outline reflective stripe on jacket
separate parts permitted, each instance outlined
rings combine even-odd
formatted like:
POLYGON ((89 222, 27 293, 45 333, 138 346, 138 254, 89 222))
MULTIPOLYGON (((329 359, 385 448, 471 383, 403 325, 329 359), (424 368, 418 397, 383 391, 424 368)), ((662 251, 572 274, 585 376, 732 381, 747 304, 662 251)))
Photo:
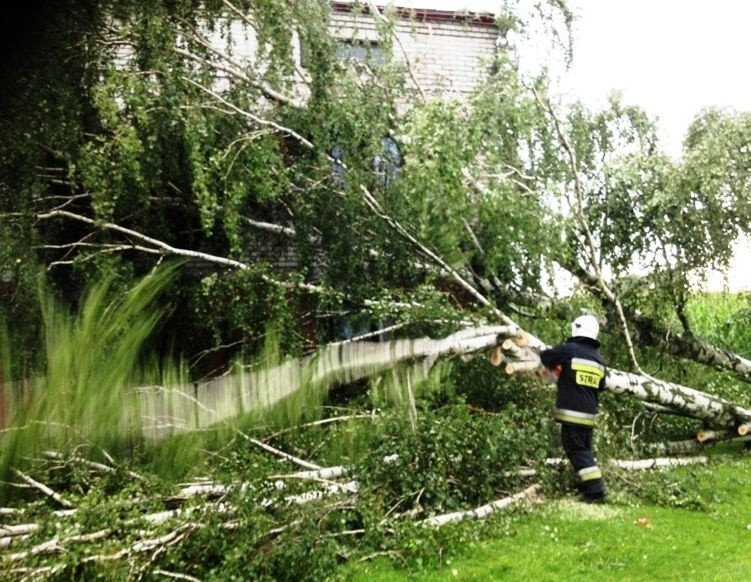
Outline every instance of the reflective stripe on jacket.
POLYGON ((563 423, 591 427, 595 426, 596 422, 597 414, 590 414, 577 411, 555 408, 553 414, 554 419, 563 423))

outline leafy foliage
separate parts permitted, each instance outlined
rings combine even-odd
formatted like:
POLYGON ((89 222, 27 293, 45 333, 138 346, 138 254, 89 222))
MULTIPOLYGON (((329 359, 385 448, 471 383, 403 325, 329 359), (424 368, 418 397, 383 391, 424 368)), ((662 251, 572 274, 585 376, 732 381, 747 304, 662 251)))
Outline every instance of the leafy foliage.
MULTIPOLYGON (((748 228, 747 115, 704 111, 691 127, 680 162, 661 155, 653 120, 615 96, 602 112, 576 105, 556 117, 545 72, 524 73, 518 52, 537 26, 564 49, 572 15, 563 1, 535 3, 532 16, 510 2, 497 20, 499 41, 487 81, 463 102, 421 98, 399 58, 388 17, 375 26, 385 62, 353 67, 338 59, 328 3, 312 1, 71 2, 39 24, 40 45, 10 64, 14 88, 4 96, 0 174, 0 308, 7 327, 2 379, 22 380, 33 387, 30 405, 12 432, 2 434, 3 469, 23 468, 75 501, 78 516, 62 525, 45 502, 23 510, 42 523, 23 548, 59 537, 66 545, 61 556, 28 554, 32 564, 63 578, 151 576, 158 570, 214 579, 333 578, 341 561, 386 554, 415 568, 441 563, 454 546, 480 537, 483 531, 462 524, 431 532, 411 521, 488 502, 528 485, 519 467, 533 467, 549 495, 569 490, 570 469, 548 470, 542 459, 559 451, 554 426, 547 417, 553 393, 537 381, 513 381, 480 359, 441 366, 406 398, 400 387, 402 368, 355 385, 321 387, 238 421, 149 446, 126 430, 132 385, 182 383, 240 365, 311 353, 319 344, 388 327, 393 337, 439 336, 470 321, 484 323, 542 293, 554 261, 590 285, 592 266, 609 275, 630 316, 647 315, 676 331, 692 331, 740 353, 748 353, 746 297, 733 297, 726 313, 717 308, 717 297, 694 298, 691 278, 707 267, 726 266, 734 237, 748 228), (259 452, 255 436, 317 464, 344 464, 360 488, 308 505, 289 501, 315 488, 280 461, 259 452), (185 496, 176 480, 208 477, 225 487, 221 504, 185 496), (169 254, 188 258, 185 268, 157 268, 169 254), (488 296, 487 304, 458 284, 455 272, 488 296), (78 535, 94 533, 106 539, 94 553, 78 535), (144 517, 179 507, 168 526, 144 517), (52 289, 37 299, 40 264, 52 289), (37 458, 47 445, 61 449, 51 464, 37 458), (351 418, 315 424, 333 410, 351 418), (170 358, 191 363, 190 373, 170 358)), ((632 453, 645 441, 681 438, 696 428, 692 420, 651 416, 640 407, 605 395, 597 450, 606 457, 632 453)), ((743 385, 712 370, 636 346, 644 369, 743 403, 750 398, 743 385)), ((607 478, 614 488, 661 505, 704 509, 707 498, 665 476, 634 483, 615 472, 607 478)), ((564 302, 526 310, 522 322, 547 339, 564 339, 561 322, 599 302, 582 287, 564 302)), ((613 319, 603 326, 603 350, 613 367, 630 364, 613 319)), ((509 532, 504 518, 493 521, 489 531, 509 532)), ((19 505, 39 491, 32 487, 13 501, 19 505)))
MULTIPOLYGON (((51 19, 45 48, 63 54, 70 66, 56 69, 37 52, 18 65, 20 96, 10 104, 1 183, 13 195, 4 198, 4 211, 39 252, 10 244, 2 265, 11 272, 17 259, 30 268, 38 262, 55 265, 50 277, 68 300, 73 302, 88 281, 115 271, 124 279, 142 276, 153 264, 151 257, 175 249, 229 259, 249 266, 251 271, 227 278, 222 270, 200 260, 170 293, 181 333, 169 338, 163 326, 161 343, 174 345, 189 361, 206 362, 199 354, 218 345, 237 345, 240 338, 253 345, 263 330, 282 321, 283 342, 292 351, 314 338, 299 336, 289 322, 302 321, 298 329, 323 330, 316 320, 330 311, 361 319, 381 318, 371 307, 376 297, 394 314, 393 304, 414 293, 426 305, 438 305, 447 290, 410 241, 394 232, 397 223, 453 266, 474 273, 514 292, 539 288, 539 277, 551 240, 544 236, 546 220, 531 174, 545 172, 551 134, 522 83, 515 53, 510 45, 494 56, 492 79, 466 105, 430 99, 419 105, 405 65, 395 58, 394 25, 386 18, 376 27, 384 62, 377 67, 352 67, 338 58, 327 5, 319 2, 184 2, 172 3, 104 2, 94 9, 75 2, 51 19), (363 188, 370 191, 387 216, 379 216, 363 204, 363 188), (315 284, 318 291, 290 295, 290 287, 315 284), (123 236, 122 227, 150 239, 123 236), (279 310, 284 300, 293 303, 285 315, 279 310), (77 223, 59 210, 81 217, 77 223)), ((499 25, 522 32, 524 18, 539 19, 550 32, 571 16, 561 3, 523 17, 521 8, 509 7, 499 25)), ((29 284, 19 273, 13 280, 23 298, 30 296, 29 284)), ((442 306, 441 317, 455 318, 463 305, 442 306)), ((197 364, 193 373, 200 376, 218 369, 197 364)), ((401 316, 415 321, 425 313, 401 316)))
POLYGON ((513 470, 502 469, 525 466, 544 455, 547 434, 538 419, 530 418, 512 408, 499 415, 472 414, 464 407, 454 407, 420 414, 413 435, 407 432, 404 420, 390 423, 381 429, 381 434, 371 446, 370 453, 360 464, 357 472, 361 481, 381 496, 382 511, 397 505, 401 512, 415 510, 428 515, 479 505, 518 485, 520 478, 513 470))

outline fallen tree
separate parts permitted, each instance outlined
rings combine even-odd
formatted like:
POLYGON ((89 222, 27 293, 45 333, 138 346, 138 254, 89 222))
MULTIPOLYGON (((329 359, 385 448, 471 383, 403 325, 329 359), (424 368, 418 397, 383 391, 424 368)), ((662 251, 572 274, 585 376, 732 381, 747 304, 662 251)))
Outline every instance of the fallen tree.
MULTIPOLYGON (((738 430, 740 436, 746 435, 746 425, 751 419, 751 409, 736 405, 721 398, 678 384, 667 382, 649 376, 639 375, 610 368, 606 377, 606 388, 614 393, 632 396, 642 401, 663 405, 687 415, 704 421, 715 426, 738 430)), ((522 347, 508 342, 501 344, 504 355, 513 362, 506 368, 508 372, 538 372, 540 368, 538 351, 528 346, 522 347)), ((541 341, 528 334, 530 345, 539 346, 541 341)))
MULTIPOLYGON (((418 383, 426 377, 438 358, 462 356, 490 352, 489 357, 500 364, 499 354, 503 354, 507 373, 537 374, 540 370, 539 353, 541 341, 512 324, 463 329, 442 339, 420 338, 377 343, 371 342, 335 343, 306 358, 291 360, 272 368, 231 374, 189 387, 175 386, 144 387, 137 389, 143 434, 151 438, 163 438, 171 434, 210 427, 243 413, 270 407, 305 387, 316 386, 325 387, 337 382, 351 382, 400 366, 408 365, 411 370, 410 382, 418 383)), ((737 431, 738 435, 745 436, 751 417, 751 410, 710 394, 678 384, 609 368, 605 388, 616 394, 629 396, 645 402, 663 405, 704 422, 713 427, 737 431)))
MULTIPOLYGON (((693 334, 684 314, 679 318, 683 326, 683 331, 676 332, 655 319, 627 308, 629 320, 633 323, 632 327, 635 338, 640 346, 657 348, 664 353, 677 358, 689 360, 708 366, 716 370, 729 372, 743 382, 751 382, 751 360, 729 350, 704 342, 693 334)), ((616 308, 610 298, 598 288, 598 278, 582 266, 569 261, 564 267, 582 283, 601 303, 607 312, 616 308)))
MULTIPOLYGON (((253 373, 253 379, 225 377, 203 384, 196 398, 194 390, 186 391, 173 387, 159 387, 142 390, 143 408, 156 436, 183 430, 208 426, 241 412, 261 406, 269 406, 292 394, 305 384, 338 381, 353 381, 401 363, 419 362, 423 373, 428 372, 437 359, 447 355, 468 354, 491 349, 497 358, 499 348, 508 362, 506 371, 530 373, 539 370, 539 354, 548 344, 520 327, 506 314, 492 307, 491 302, 438 256, 426 248, 394 220, 383 215, 390 226, 438 266, 478 303, 493 310, 502 325, 468 327, 442 339, 399 340, 378 344, 366 342, 340 342, 323 347, 314 355, 299 361, 290 361, 278 367, 253 373), (182 400, 186 413, 176 414, 175 408, 182 400), (238 382, 246 387, 238 400, 236 394, 238 382)), ((751 422, 751 410, 698 390, 652 377, 609 368, 606 384, 607 389, 617 394, 629 395, 643 401, 663 405, 716 427, 737 430, 742 437, 746 423, 751 422)), ((131 230, 105 223, 100 228, 124 231, 150 245, 161 254, 215 261, 225 267, 248 268, 244 263, 177 248, 131 230)), ((65 211, 54 211, 39 218, 63 217, 93 224, 90 220, 65 211)), ((364 195, 374 209, 380 212, 379 207, 366 191, 364 195)), ((317 287, 306 284, 305 291, 320 292, 317 287)))

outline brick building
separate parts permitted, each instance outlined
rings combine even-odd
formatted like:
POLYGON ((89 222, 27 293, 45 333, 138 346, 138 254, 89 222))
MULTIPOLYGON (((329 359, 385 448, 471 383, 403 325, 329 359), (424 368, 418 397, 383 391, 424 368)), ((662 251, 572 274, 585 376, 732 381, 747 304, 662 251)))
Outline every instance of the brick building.
MULTIPOLYGON (((496 50, 498 35, 494 17, 489 14, 459 13, 428 9, 409 9, 392 7, 393 12, 397 17, 395 26, 396 44, 394 58, 403 62, 408 61, 416 82, 425 93, 460 97, 468 93, 480 82, 487 71, 487 62, 496 50)), ((376 18, 367 7, 357 11, 349 2, 332 2, 331 32, 341 45, 340 54, 360 60, 365 58, 378 59, 379 51, 376 27, 376 18)), ((383 13, 385 8, 378 6, 383 13)))
MULTIPOLYGON (((330 31, 339 44, 339 56, 378 65, 384 59, 378 39, 377 20, 387 14, 395 16, 395 44, 393 55, 397 61, 406 62, 416 84, 427 95, 460 98, 470 92, 482 79, 488 70, 488 62, 495 53, 499 36, 493 15, 428 9, 408 9, 395 6, 378 6, 379 14, 372 14, 367 5, 336 1, 331 3, 330 31)), ((228 23, 231 34, 231 53, 239 62, 250 63, 263 69, 262 63, 256 62, 256 34, 252 26, 239 20, 228 23)), ((296 69, 298 98, 304 101, 306 90, 305 52, 298 38, 295 34, 292 40, 296 69)), ((229 50, 225 40, 217 37, 212 40, 224 50, 229 50)), ((218 79, 218 85, 222 86, 222 80, 218 79)))

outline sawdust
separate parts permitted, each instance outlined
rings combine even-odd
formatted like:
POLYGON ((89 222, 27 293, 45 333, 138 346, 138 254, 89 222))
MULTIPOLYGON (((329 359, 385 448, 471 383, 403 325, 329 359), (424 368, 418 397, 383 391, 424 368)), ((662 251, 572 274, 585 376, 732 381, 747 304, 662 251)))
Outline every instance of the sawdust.
POLYGON ((622 509, 606 504, 593 504, 580 502, 575 500, 564 499, 559 500, 552 504, 552 508, 566 518, 574 518, 592 520, 602 520, 609 519, 620 514, 622 509))

